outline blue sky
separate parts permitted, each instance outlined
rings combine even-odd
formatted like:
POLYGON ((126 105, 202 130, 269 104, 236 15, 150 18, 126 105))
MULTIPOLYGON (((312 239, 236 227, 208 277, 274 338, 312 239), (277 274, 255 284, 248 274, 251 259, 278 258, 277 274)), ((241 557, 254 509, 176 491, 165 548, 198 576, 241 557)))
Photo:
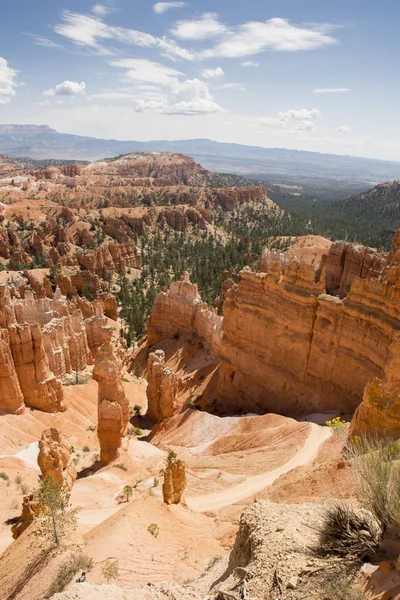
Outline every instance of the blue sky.
POLYGON ((397 72, 400 44, 399 36, 400 4, 397 0, 260 0, 195 0, 155 3, 148 0, 39 0, 15 0, 2 9, 0 28, 0 122, 47 124, 62 132, 121 139, 182 139, 199 137, 270 147, 281 147, 400 160, 400 120, 398 115, 400 82, 397 72))

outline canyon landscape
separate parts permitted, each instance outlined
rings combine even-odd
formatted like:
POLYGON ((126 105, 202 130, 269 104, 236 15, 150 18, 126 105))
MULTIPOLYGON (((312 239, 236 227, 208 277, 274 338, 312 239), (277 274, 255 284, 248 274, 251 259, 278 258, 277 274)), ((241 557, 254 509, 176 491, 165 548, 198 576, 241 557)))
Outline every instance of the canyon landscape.
POLYGON ((3 600, 100 600, 104 599, 137 600, 364 599, 400 598, 398 513, 374 509, 360 492, 359 475, 373 457, 387 456, 388 479, 379 479, 379 486, 393 486, 399 466, 400 410, 400 230, 392 234, 390 249, 379 249, 308 233, 290 213, 269 197, 267 188, 211 172, 182 154, 156 152, 131 154, 89 163, 24 164, 4 155, 0 161, 0 596, 3 600), (334 515, 334 536, 326 543, 328 517, 334 515))

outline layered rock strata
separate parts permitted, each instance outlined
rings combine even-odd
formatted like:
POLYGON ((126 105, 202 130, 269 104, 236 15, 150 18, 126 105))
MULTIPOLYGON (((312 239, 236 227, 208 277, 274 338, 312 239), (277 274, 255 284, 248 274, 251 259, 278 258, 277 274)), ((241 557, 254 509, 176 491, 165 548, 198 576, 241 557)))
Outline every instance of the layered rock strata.
POLYGON ((191 283, 185 275, 182 280, 171 284, 169 291, 160 293, 156 298, 155 305, 148 322, 148 345, 151 346, 166 338, 185 333, 195 334, 202 338, 205 346, 213 355, 217 356, 219 352, 219 345, 222 334, 222 318, 205 303, 203 303, 199 295, 197 285, 191 283))
POLYGON ((122 383, 122 364, 118 356, 114 351, 111 341, 107 341, 101 347, 98 352, 93 373, 93 378, 99 383, 98 392, 98 425, 97 432, 101 450, 100 457, 102 464, 107 464, 118 456, 123 436, 124 436, 129 419, 129 402, 122 383))
POLYGON ((149 346, 165 338, 185 333, 199 335, 220 364, 216 410, 223 412, 273 412, 291 416, 330 410, 354 411, 362 400, 365 386, 376 378, 380 378, 388 392, 400 388, 400 263, 399 233, 390 254, 382 254, 357 246, 333 244, 322 271, 293 259, 288 261, 279 254, 264 253, 264 273, 253 273, 247 268, 239 275, 239 282, 226 293, 223 320, 202 305, 196 286, 184 281, 173 284, 168 292, 158 295, 148 324, 149 346), (327 285, 334 294, 327 293, 327 285))
POLYGON ((367 385, 364 391, 363 400, 356 410, 352 419, 349 431, 349 440, 354 443, 357 437, 370 439, 374 440, 378 439, 385 440, 396 440, 400 438, 400 390, 390 391, 386 389, 381 380, 377 379, 367 385))
POLYGON ((64 409, 63 402, 63 390, 60 382, 50 370, 48 358, 44 348, 42 334, 39 325, 14 325, 9 328, 10 343, 14 364, 26 405, 48 412, 56 412, 64 409))
POLYGON ((44 480, 50 477, 55 485, 61 485, 70 490, 71 490, 78 474, 72 461, 70 445, 64 435, 56 428, 51 428, 43 431, 39 444, 38 464, 44 480))

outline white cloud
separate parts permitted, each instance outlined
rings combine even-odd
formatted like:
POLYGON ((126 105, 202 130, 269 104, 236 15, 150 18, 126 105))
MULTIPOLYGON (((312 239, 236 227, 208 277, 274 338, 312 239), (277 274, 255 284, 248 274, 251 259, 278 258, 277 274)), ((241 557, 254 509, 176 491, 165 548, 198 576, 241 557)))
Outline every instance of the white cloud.
POLYGON ((16 79, 18 72, 9 66, 7 60, 1 57, 0 58, 0 104, 4 104, 10 102, 15 95, 15 87, 17 86, 16 79))
POLYGON ((165 12, 170 9, 176 8, 180 8, 186 6, 186 2, 159 2, 155 4, 154 4, 153 8, 154 10, 157 14, 161 14, 165 12))
POLYGON ((218 14, 214 13, 204 13, 200 19, 196 20, 179 21, 171 33, 176 37, 183 40, 203 40, 229 33, 228 27, 218 21, 218 14))
POLYGON ((202 72, 202 76, 207 79, 211 79, 220 77, 224 75, 225 74, 222 68, 220 67, 215 68, 217 69, 210 69, 212 68, 204 69, 202 72))
POLYGON ((295 128, 298 131, 315 131, 316 127, 315 122, 307 120, 304 120, 297 124, 295 128))
POLYGON ((132 45, 148 48, 153 47, 158 48, 171 57, 176 57, 194 61, 195 56, 190 52, 180 47, 173 41, 165 37, 160 38, 144 32, 120 27, 109 26, 100 19, 90 15, 85 15, 77 13, 72 13, 67 11, 63 13, 62 22, 54 27, 55 32, 69 39, 76 44, 89 47, 101 54, 111 54, 111 51, 101 46, 101 42, 108 40, 113 40, 132 45))
MULTIPOLYGON (((288 20, 280 18, 274 18, 264 22, 258 22, 254 21, 245 23, 230 31, 225 32, 220 42, 213 48, 206 50, 201 54, 204 58, 213 57, 226 57, 233 58, 254 55, 266 50, 285 51, 300 51, 311 50, 335 44, 336 40, 327 34, 328 27, 325 23, 319 30, 316 25, 308 26, 302 26, 292 25, 288 20)), ((190 29, 187 23, 185 30, 195 34, 196 28, 190 29)))
POLYGON ((105 5, 99 4, 97 4, 92 7, 92 12, 97 15, 101 17, 101 16, 105 16, 107 15, 109 11, 109 7, 105 5))
POLYGON ((259 119, 259 123, 262 127, 277 128, 284 128, 290 125, 294 121, 300 121, 295 127, 295 131, 313 131, 316 129, 315 120, 321 118, 321 112, 317 109, 291 109, 278 112, 277 116, 259 119))
POLYGON ((54 48, 61 48, 62 46, 51 40, 45 37, 30 34, 26 34, 33 38, 35 44, 40 46, 54 48))
POLYGON ((86 86, 85 82, 80 83, 67 80, 55 86, 55 88, 44 91, 44 96, 73 96, 83 94, 85 94, 86 86))
POLYGON ((260 63, 259 62, 248 60, 250 61, 245 61, 241 63, 241 66, 246 67, 259 67, 260 65, 260 63))
POLYGON ((351 130, 352 129, 347 126, 343 125, 338 127, 337 126, 337 131, 340 132, 345 133, 351 131, 351 130))
POLYGON ((126 70, 126 78, 131 81, 156 84, 162 86, 172 86, 178 83, 178 77, 183 73, 170 67, 168 67, 160 63, 151 61, 146 59, 120 59, 110 61, 111 66, 124 69, 126 70))
POLYGON ((278 117, 286 121, 291 119, 298 120, 313 120, 317 119, 321 117, 321 112, 317 109, 306 109, 290 109, 285 111, 281 111, 278 113, 278 117))
POLYGON ((351 89, 347 88, 318 88, 313 90, 313 93, 320 94, 339 93, 346 93, 351 91, 351 89))
POLYGON ((184 74, 177 70, 159 63, 150 61, 146 59, 121 59, 110 61, 111 66, 124 69, 125 73, 124 78, 137 84, 154 84, 166 90, 166 95, 152 86, 151 96, 146 96, 146 89, 140 98, 136 95, 134 110, 140 112, 151 110, 170 115, 196 115, 216 113, 222 111, 221 107, 216 103, 206 83, 198 79, 187 79, 182 82, 179 78, 184 74))
POLYGON ((235 89, 239 91, 247 91, 247 89, 242 83, 236 82, 228 82, 230 83, 225 83, 219 86, 215 89, 235 89))

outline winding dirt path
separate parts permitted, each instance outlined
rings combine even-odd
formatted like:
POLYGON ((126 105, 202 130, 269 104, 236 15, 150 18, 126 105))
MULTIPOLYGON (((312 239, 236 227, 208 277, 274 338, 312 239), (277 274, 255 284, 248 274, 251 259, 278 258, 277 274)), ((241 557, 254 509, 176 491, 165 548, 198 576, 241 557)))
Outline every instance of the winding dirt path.
POLYGON ((259 475, 248 477, 246 481, 222 491, 189 498, 186 501, 190 509, 197 512, 215 511, 236 503, 256 494, 272 484, 277 479, 282 475, 287 473, 297 467, 306 465, 316 457, 321 446, 331 436, 331 432, 328 427, 323 427, 310 423, 310 433, 303 448, 290 460, 282 466, 269 472, 259 475))

